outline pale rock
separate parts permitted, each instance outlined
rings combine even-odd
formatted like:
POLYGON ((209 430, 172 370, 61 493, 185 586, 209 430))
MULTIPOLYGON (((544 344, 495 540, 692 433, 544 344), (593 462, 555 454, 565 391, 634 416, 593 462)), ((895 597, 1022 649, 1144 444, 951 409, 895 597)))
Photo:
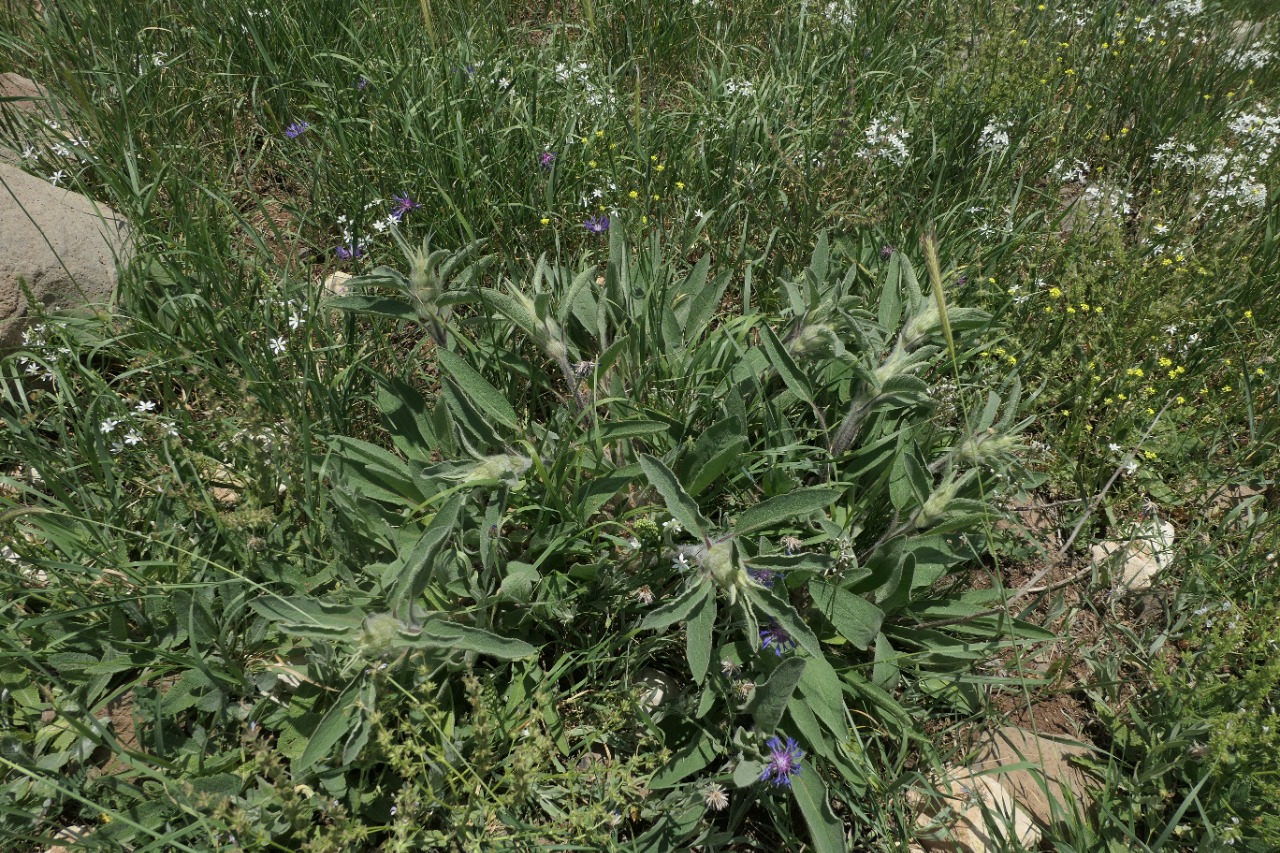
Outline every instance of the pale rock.
POLYGON ((354 276, 350 274, 342 271, 335 271, 326 278, 323 283, 323 289, 326 296, 331 297, 337 297, 349 295, 349 288, 346 283, 354 276))
POLYGON ((0 351, 19 346, 31 312, 23 284, 41 306, 84 312, 106 311, 112 302, 118 280, 118 270, 132 255, 127 222, 119 214, 85 197, 0 162, 0 298, 0 351))
POLYGON ((1128 539, 1102 541, 1092 546, 1092 559, 1095 566, 1112 566, 1112 587, 1128 591, 1141 591, 1151 587, 1157 575, 1172 563, 1175 538, 1175 529, 1171 523, 1155 517, 1136 526, 1128 539))
POLYGON ((634 685, 640 690, 640 701, 651 709, 656 709, 669 702, 673 697, 679 693, 679 686, 668 674, 652 668, 645 668, 640 671, 634 685))
POLYGON ((1010 793, 994 775, 979 775, 975 770, 964 768, 950 768, 942 781, 935 780, 938 796, 929 797, 919 794, 912 798, 924 807, 917 819, 918 840, 925 850, 946 853, 995 853, 1009 849, 1015 843, 1026 849, 1035 849, 1041 841, 1041 832, 1029 813, 1019 807, 1010 793))
POLYGON ((1009 726, 987 733, 978 745, 978 751, 971 765, 977 771, 993 774, 1023 810, 1030 814, 1041 826, 1047 827, 1064 822, 1070 817, 1081 820, 1094 803, 1088 776, 1082 770, 1070 763, 1070 759, 1088 757, 1092 751, 1086 745, 1052 740, 1021 728, 1009 726))

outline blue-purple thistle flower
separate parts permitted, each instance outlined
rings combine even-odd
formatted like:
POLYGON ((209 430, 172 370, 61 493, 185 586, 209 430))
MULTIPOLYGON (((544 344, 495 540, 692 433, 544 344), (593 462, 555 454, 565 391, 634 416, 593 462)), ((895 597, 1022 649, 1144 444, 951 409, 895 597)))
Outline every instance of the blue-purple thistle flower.
POLYGON ((296 138, 305 132, 310 128, 310 124, 305 121, 298 121, 289 125, 285 132, 286 137, 292 139, 296 138))
POLYGON ((336 247, 335 252, 336 256, 342 260, 348 260, 359 257, 364 253, 362 248, 359 244, 353 243, 336 247))
POLYGON ((594 234, 602 234, 608 231, 610 224, 609 216, 601 215, 594 217, 590 217, 582 224, 588 231, 594 234))
POLYGON ((539 156, 540 167, 546 170, 550 170, 555 162, 557 156, 555 152, 549 151, 545 151, 539 156))
POLYGON ((776 573, 770 569, 748 569, 748 576, 758 584, 768 589, 772 589, 776 581, 777 577, 776 573))
POLYGON ((402 196, 393 195, 392 199, 395 205, 391 215, 397 222, 402 220, 411 210, 421 207, 421 204, 415 201, 406 193, 402 196))
POLYGON ((800 763, 805 754, 793 738, 787 737, 785 747, 780 738, 774 735, 767 743, 770 753, 766 767, 759 780, 771 783, 776 787, 791 787, 793 777, 802 771, 800 763))
POLYGON ((789 633, 774 620, 767 629, 760 629, 761 644, 764 649, 772 648, 777 656, 781 657, 783 653, 796 647, 796 643, 789 633))

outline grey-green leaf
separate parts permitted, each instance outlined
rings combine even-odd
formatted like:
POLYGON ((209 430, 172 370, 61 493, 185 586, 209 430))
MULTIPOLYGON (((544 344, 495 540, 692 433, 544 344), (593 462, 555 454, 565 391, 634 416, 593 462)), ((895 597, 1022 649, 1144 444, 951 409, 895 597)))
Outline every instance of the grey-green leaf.
POLYGON ((691 675, 696 684, 701 684, 709 667, 713 642, 713 631, 717 613, 716 599, 714 595, 706 595, 688 619, 686 630, 686 652, 691 675))
POLYGON ((814 579, 808 586, 814 601, 814 606, 824 614, 841 634, 858 649, 866 650, 877 636, 885 614, 874 604, 832 583, 814 579))
POLYGON ((781 662, 764 684, 758 684, 747 708, 755 720, 757 730, 766 732, 775 730, 803 674, 806 666, 805 658, 791 657, 781 662))
POLYGON ((676 599, 650 612, 641 622, 640 629, 660 631, 681 620, 688 619, 690 615, 710 593, 708 583, 702 583, 688 589, 676 599))
POLYGON ((463 358, 454 353, 444 349, 437 349, 436 354, 440 365, 451 375, 468 398, 480 409, 499 423, 513 430, 518 428, 518 421, 515 411, 505 397, 463 358))
POLYGON ((304 770, 329 754, 330 750, 348 733, 351 712, 354 708, 359 691, 359 685, 364 676, 360 675, 350 682, 321 720, 312 734, 302 755, 292 766, 295 773, 304 770))
POLYGON ((694 499, 686 492, 670 469, 658 459, 648 454, 642 454, 640 458, 641 467, 650 483, 654 486, 662 497, 670 514, 689 531, 696 534, 705 540, 709 538, 708 531, 711 526, 710 522, 702 515, 694 499))
POLYGON ((813 488, 815 489, 803 489, 771 498, 743 512, 738 518, 734 531, 737 536, 770 527, 793 518, 806 516, 831 504, 841 495, 837 490, 813 488))
POLYGON ((808 828, 815 853, 845 853, 846 847, 843 827, 832 811, 829 803, 827 787, 818 774, 812 764, 792 779, 792 790, 808 828))

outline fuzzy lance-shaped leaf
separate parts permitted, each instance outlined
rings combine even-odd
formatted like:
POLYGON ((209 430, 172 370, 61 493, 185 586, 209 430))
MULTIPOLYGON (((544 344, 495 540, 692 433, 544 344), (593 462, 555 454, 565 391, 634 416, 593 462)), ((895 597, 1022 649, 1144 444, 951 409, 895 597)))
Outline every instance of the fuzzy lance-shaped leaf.
POLYGON ((436 561, 447 538, 454 531, 465 497, 464 493, 455 493, 440 508, 427 526, 417 543, 405 558, 403 564, 393 582, 394 587, 390 600, 393 610, 402 611, 420 596, 425 589, 436 561))
POLYGON ((809 766, 793 778, 791 789, 807 825, 815 853, 843 853, 846 849, 843 826, 831 810, 827 787, 818 774, 815 766, 809 766))
POLYGON ((662 422, 650 420, 625 420, 602 423, 594 431, 594 438, 602 442, 606 442, 639 437, 649 437, 665 432, 669 429, 669 425, 662 422))
POLYGON ((705 581, 688 589, 676 599, 649 612, 640 625, 641 630, 661 631, 678 621, 688 619, 701 602, 711 594, 709 582, 705 581))
POLYGON ((386 422, 394 444, 407 456, 418 461, 431 461, 439 443, 431 422, 429 407, 420 393, 406 383, 393 377, 385 377, 380 380, 376 394, 376 403, 386 422))
POLYGON ((703 333, 719 305, 730 282, 730 273, 726 271, 716 276, 711 283, 700 288, 687 302, 688 307, 685 315, 682 319, 685 341, 691 344, 703 333))
POLYGON ((716 757, 718 753, 717 742, 705 731, 700 728, 694 741, 674 753, 669 761, 651 780, 649 787, 656 790, 673 786, 689 776, 707 767, 716 757))
POLYGON ((411 303, 405 299, 387 296, 351 295, 332 298, 325 301, 325 306, 353 313, 386 317, 394 319, 417 322, 419 318, 411 303))
POLYGON ((762 347, 770 363, 779 374, 787 388, 798 397, 808 403, 812 403, 812 393, 807 379, 787 352, 770 327, 765 323, 759 327, 762 347))
MULTIPOLYGON (((698 830, 707 807, 699 800, 678 812, 662 812, 649 830, 623 848, 628 853, 667 853, 672 850, 687 849, 690 837, 698 830)), ((616 232, 622 232, 621 228, 611 229, 616 232)))
POLYGON ((825 657, 815 657, 809 659, 799 684, 799 693, 804 696, 807 705, 829 730, 842 740, 848 736, 849 722, 846 706, 843 699, 841 678, 825 657))
POLYGON ((518 429, 518 420, 514 410, 506 398, 476 370, 461 357, 454 353, 444 349, 436 349, 436 355, 439 363, 453 378, 464 394, 483 412, 499 423, 513 430, 518 429))
POLYGON ((329 754, 332 749, 350 730, 352 719, 364 674, 356 676, 346 687, 320 721, 312 734, 301 757, 291 765, 294 772, 302 772, 329 754))
POLYGON ((752 715, 755 721, 757 730, 766 732, 775 730, 806 668, 806 660, 798 657, 789 657, 780 663, 765 683, 757 685, 747 709, 752 715))
POLYGON ((316 629, 329 636, 338 636, 352 634, 360 629, 367 615, 362 609, 354 606, 336 604, 304 596, 284 597, 273 596, 249 600, 249 604, 257 613, 270 621, 283 623, 282 627, 289 629, 316 629))
POLYGON ((716 596, 707 594, 688 618, 686 628, 686 654, 692 678, 696 684, 701 684, 709 667, 713 642, 713 631, 717 613, 716 596))
POLYGON ((876 605, 832 583, 815 579, 809 583, 810 593, 814 600, 814 605, 836 628, 844 637, 858 649, 866 650, 879 633, 885 615, 876 605))
POLYGON ((662 497, 669 512, 678 521, 689 531, 705 540, 709 539, 710 522, 702 515, 696 503, 681 485, 669 468, 658 459, 648 454, 641 454, 640 464, 648 480, 657 490, 662 497))
POLYGON ((690 495, 697 495, 713 482, 732 464, 739 459, 746 440, 745 430, 741 419, 731 416, 714 424, 699 436, 692 449, 682 457, 677 467, 683 481, 689 484, 688 491, 690 495))
POLYGON ((799 517, 806 517, 813 512, 828 506, 841 496, 838 490, 812 488, 800 490, 770 498, 748 509, 739 515, 734 530, 735 535, 743 535, 774 526, 784 521, 799 517))
POLYGON ((757 760, 743 759, 736 767, 733 774, 733 782, 738 788, 748 787, 760 781, 766 767, 766 763, 757 760))
POLYGON ((704 253, 684 280, 672 290, 671 299, 675 313, 688 341, 690 329, 686 325, 693 299, 704 290, 710 263, 710 253, 704 253))
POLYGON ((785 630, 791 638, 813 657, 825 661, 825 657, 817 637, 797 614, 790 604, 782 600, 774 591, 760 588, 747 588, 744 593, 750 603, 769 617, 785 630))
POLYGON ((417 647, 432 647, 475 652, 506 660, 512 660, 530 657, 537 653, 537 648, 522 640, 500 636, 489 631, 453 622, 441 616, 432 616, 425 621, 420 632, 415 635, 401 632, 406 645, 417 647))

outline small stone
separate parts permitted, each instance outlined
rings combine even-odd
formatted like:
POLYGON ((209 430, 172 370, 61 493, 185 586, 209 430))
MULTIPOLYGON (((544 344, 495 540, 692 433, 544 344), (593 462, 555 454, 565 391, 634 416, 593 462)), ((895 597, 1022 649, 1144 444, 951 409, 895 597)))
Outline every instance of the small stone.
POLYGON ((118 280, 118 269, 132 256, 128 224, 120 215, 80 194, 54 186, 48 182, 0 162, 0 257, 0 352, 17 347, 33 313, 24 288, 43 308, 64 308, 82 313, 103 311, 110 307, 118 280))
POLYGON ((669 702, 679 691, 679 685, 667 674, 652 668, 644 668, 638 675, 635 686, 640 689, 640 701, 649 708, 656 709, 669 702))
POLYGON ((1047 827, 1064 822, 1075 812, 1075 817, 1082 818, 1093 802, 1088 778, 1083 771, 1070 763, 1069 759, 1087 757, 1092 752, 1086 745, 1052 740, 1020 728, 1011 726, 1001 728, 989 734, 980 744, 972 765, 975 770, 993 774, 1020 806, 1042 826, 1047 827))
POLYGON ((323 289, 326 296, 331 297, 347 296, 349 292, 349 288, 346 283, 354 276, 352 274, 341 271, 335 271, 326 278, 323 283, 323 289))
POLYGON ((1145 590, 1152 586, 1157 575, 1171 564, 1175 539, 1175 530, 1172 524, 1156 517, 1135 527, 1130 538, 1125 540, 1105 540, 1092 546, 1092 559, 1095 566, 1113 566, 1113 586, 1118 589, 1133 592, 1145 590))
POLYGON ((980 775, 968 768, 950 768, 936 788, 941 797, 931 797, 917 793, 913 798, 924 807, 917 819, 917 826, 921 831, 919 841, 925 850, 949 853, 994 853, 1008 849, 1014 841, 1024 849, 1035 849, 1041 841, 1041 832, 1029 814, 1017 805, 1011 794, 994 775, 980 775))

